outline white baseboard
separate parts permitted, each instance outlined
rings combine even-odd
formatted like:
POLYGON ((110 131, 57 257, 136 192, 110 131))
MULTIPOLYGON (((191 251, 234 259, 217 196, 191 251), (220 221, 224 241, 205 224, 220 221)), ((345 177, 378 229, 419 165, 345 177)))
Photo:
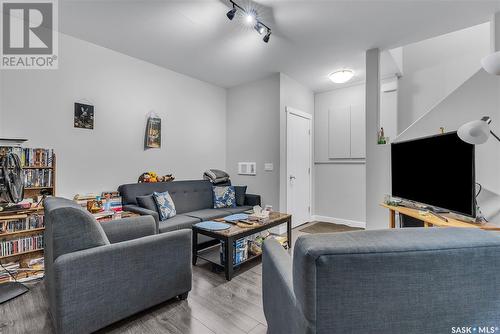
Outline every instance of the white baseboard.
POLYGON ((317 221, 342 224, 353 227, 364 228, 366 228, 366 224, 365 222, 350 220, 339 218, 330 217, 326 216, 314 215, 311 218, 312 220, 317 221))

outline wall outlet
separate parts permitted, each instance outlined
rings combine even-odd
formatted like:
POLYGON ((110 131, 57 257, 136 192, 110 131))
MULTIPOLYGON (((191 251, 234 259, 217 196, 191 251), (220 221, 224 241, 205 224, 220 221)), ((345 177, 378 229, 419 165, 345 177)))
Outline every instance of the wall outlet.
POLYGON ((256 175, 256 162, 239 162, 238 165, 238 174, 241 175, 256 175))
POLYGON ((264 170, 267 171, 273 171, 274 168, 273 163, 265 163, 264 166, 264 170))

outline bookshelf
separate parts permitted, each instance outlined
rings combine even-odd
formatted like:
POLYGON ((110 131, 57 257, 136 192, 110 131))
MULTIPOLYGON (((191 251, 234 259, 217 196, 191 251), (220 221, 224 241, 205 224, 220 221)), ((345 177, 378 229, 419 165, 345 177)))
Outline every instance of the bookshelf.
MULTIPOLYGON (((24 191, 24 199, 33 201, 32 208, 0 211, 0 262, 18 279, 24 280, 41 276, 43 272, 43 264, 34 260, 43 257, 43 239, 45 227, 43 206, 36 206, 45 195, 54 196, 56 192, 56 158, 53 150, 37 148, 5 147, 0 147, 0 153, 12 152, 20 156, 25 186, 24 191)), ((0 267, 0 284, 10 280, 4 269, 0 267)))
POLYGON ((39 199, 37 198, 42 195, 42 191, 48 191, 48 195, 55 195, 56 191, 56 185, 55 181, 56 177, 56 157, 52 149, 43 149, 37 148, 33 149, 29 148, 23 148, 18 155, 21 157, 22 167, 25 177, 25 198, 39 199))
MULTIPOLYGON (((32 262, 33 259, 37 259, 43 257, 43 237, 45 228, 43 218, 43 207, 37 207, 24 210, 14 211, 0 212, 0 263, 8 267, 17 279, 27 279, 40 276, 43 271, 43 266, 39 264, 34 268, 32 262)), ((10 278, 3 268, 0 268, 0 284, 9 281, 10 278)))

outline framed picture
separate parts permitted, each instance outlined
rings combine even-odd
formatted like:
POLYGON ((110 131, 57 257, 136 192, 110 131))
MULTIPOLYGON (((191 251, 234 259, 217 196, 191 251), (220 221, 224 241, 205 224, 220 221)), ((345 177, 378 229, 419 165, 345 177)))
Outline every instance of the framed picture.
POLYGON ((145 136, 145 149, 152 148, 160 148, 161 146, 161 119, 157 117, 149 117, 147 121, 146 131, 145 136))
POLYGON ((74 103, 74 127, 77 128, 90 129, 94 129, 94 106, 86 104, 78 103, 74 103))

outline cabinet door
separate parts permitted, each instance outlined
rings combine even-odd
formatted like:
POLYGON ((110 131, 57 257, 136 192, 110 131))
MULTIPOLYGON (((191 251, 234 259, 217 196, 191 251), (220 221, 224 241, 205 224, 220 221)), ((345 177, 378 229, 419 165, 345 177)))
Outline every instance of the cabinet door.
POLYGON ((364 106, 357 105, 359 106, 351 106, 351 121, 350 142, 351 140, 350 157, 353 158, 365 158, 366 154, 366 134, 365 127, 366 129, 365 118, 365 110, 364 106))
POLYGON ((328 131, 329 133, 329 158, 334 159, 341 159, 350 158, 351 135, 350 134, 351 123, 350 116, 350 107, 345 107, 341 108, 329 109, 328 131))

